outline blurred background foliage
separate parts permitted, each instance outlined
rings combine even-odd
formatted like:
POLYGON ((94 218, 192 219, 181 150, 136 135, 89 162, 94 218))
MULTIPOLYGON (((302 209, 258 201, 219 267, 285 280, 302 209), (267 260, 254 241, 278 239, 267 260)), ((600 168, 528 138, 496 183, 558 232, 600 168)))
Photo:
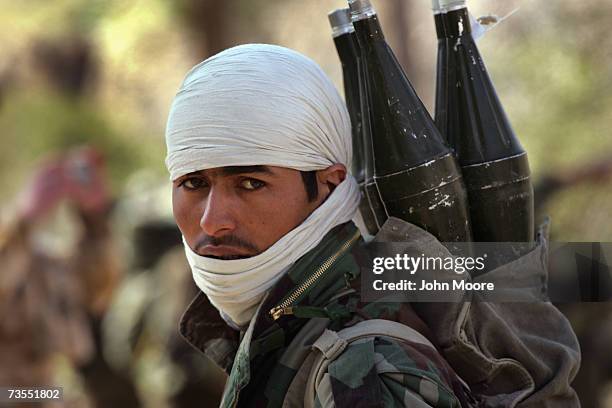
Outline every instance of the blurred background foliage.
MULTIPOLYGON (((106 154, 115 191, 119 195, 130 175, 143 168, 162 184, 165 179, 163 163, 165 118, 174 93, 187 69, 207 56, 235 44, 249 42, 274 42, 302 51, 320 63, 342 89, 340 69, 330 36, 326 12, 345 5, 344 1, 248 0, 182 0, 171 2, 160 0, 101 0, 15 1, 1 0, 0 5, 0 127, 0 194, 5 208, 44 154, 84 143, 94 144, 106 154)), ((595 160, 605 160, 612 153, 612 138, 607 133, 612 124, 612 41, 606 30, 612 14, 612 2, 563 0, 542 3, 535 0, 470 0, 470 7, 475 15, 490 13, 504 15, 518 7, 518 11, 480 40, 481 51, 514 127, 528 151, 536 183, 544 178, 567 175, 595 160)), ((389 40, 429 109, 433 104, 436 41, 428 1, 379 0, 376 4, 389 40)), ((573 241, 612 240, 610 181, 572 183, 550 196, 543 210, 552 215, 555 239, 573 241)))

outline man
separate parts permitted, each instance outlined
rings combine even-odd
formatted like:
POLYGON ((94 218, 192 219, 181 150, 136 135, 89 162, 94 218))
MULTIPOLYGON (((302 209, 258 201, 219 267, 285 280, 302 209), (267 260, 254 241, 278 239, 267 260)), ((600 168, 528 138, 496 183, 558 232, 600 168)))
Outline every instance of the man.
MULTIPOLYGON (((578 400, 568 384, 578 367, 577 343, 566 321, 548 304, 534 306, 533 312, 539 313, 545 333, 519 321, 506 322, 503 315, 512 311, 490 305, 419 305, 418 315, 409 303, 362 303, 360 296, 360 262, 369 252, 353 222, 360 196, 354 178, 346 171, 351 159, 350 121, 343 102, 328 78, 312 60, 286 48, 257 44, 231 48, 204 61, 189 71, 171 107, 166 134, 168 153, 166 163, 173 182, 173 206, 195 282, 202 292, 192 303, 181 321, 181 333, 229 374, 221 406, 469 406, 477 398, 483 405, 572 406, 578 400), (362 335, 358 340, 344 340, 345 327, 364 328, 363 322, 382 322, 381 331, 398 329, 401 334, 362 335), (324 357, 328 361, 320 370, 315 362, 324 357), (534 354, 537 347, 546 350, 542 359, 534 354), (464 377, 473 390, 469 390, 457 373, 464 377)), ((383 227, 375 240, 409 241, 425 251, 438 242, 424 230, 392 218, 383 227)))

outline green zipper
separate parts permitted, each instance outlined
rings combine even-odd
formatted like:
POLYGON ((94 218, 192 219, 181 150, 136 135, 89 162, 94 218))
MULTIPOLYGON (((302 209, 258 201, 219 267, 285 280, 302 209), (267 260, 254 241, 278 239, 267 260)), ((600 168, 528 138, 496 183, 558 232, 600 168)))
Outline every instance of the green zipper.
POLYGON ((324 261, 314 273, 306 281, 301 284, 288 296, 278 305, 271 309, 270 309, 269 313, 273 320, 277 320, 284 315, 294 314, 291 305, 311 286, 316 283, 341 255, 343 255, 361 236, 359 230, 357 230, 350 239, 343 244, 337 251, 324 261))

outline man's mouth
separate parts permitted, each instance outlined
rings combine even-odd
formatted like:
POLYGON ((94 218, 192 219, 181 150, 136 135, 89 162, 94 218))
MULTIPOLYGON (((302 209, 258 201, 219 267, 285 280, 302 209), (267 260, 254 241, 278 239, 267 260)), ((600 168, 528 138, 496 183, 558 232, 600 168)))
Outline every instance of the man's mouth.
POLYGON ((217 259, 227 260, 242 259, 247 258, 253 256, 253 254, 247 253, 244 249, 233 246, 225 245, 213 245, 209 244, 198 248, 198 254, 205 257, 209 257, 217 259))
POLYGON ((256 246, 252 243, 235 235, 230 235, 218 237, 214 237, 206 235, 201 238, 197 243, 195 247, 195 252, 202 256, 207 257, 224 260, 244 259, 256 255, 260 252, 256 246))

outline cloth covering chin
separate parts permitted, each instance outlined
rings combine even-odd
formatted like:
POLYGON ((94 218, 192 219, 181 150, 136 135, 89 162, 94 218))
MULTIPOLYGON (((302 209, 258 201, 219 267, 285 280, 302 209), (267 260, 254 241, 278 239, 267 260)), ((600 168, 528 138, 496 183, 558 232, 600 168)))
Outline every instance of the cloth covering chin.
MULTIPOLYGON (((194 171, 228 166, 268 165, 306 171, 323 169, 340 162, 350 169, 352 151, 350 119, 343 101, 330 80, 316 63, 301 54, 283 47, 261 44, 247 44, 226 50, 197 65, 187 74, 172 104, 166 130, 167 155, 166 164, 172 180, 194 171)), ((355 218, 360 195, 356 180, 348 173, 346 178, 307 219, 259 255, 239 260, 219 260, 198 255, 183 240, 187 257, 195 282, 230 325, 239 328, 247 324, 264 296, 296 260, 315 247, 332 228, 355 218)))
POLYGON ((231 260, 221 260, 198 255, 188 245, 184 245, 188 261, 196 284, 209 298, 212 304, 219 310, 226 321, 235 328, 240 328, 249 322, 259 303, 267 292, 301 256, 317 246, 327 232, 336 226, 350 221, 357 209, 358 201, 358 185, 352 177, 342 182, 322 205, 317 208, 307 219, 280 239, 265 251, 255 256, 243 259, 231 260))

